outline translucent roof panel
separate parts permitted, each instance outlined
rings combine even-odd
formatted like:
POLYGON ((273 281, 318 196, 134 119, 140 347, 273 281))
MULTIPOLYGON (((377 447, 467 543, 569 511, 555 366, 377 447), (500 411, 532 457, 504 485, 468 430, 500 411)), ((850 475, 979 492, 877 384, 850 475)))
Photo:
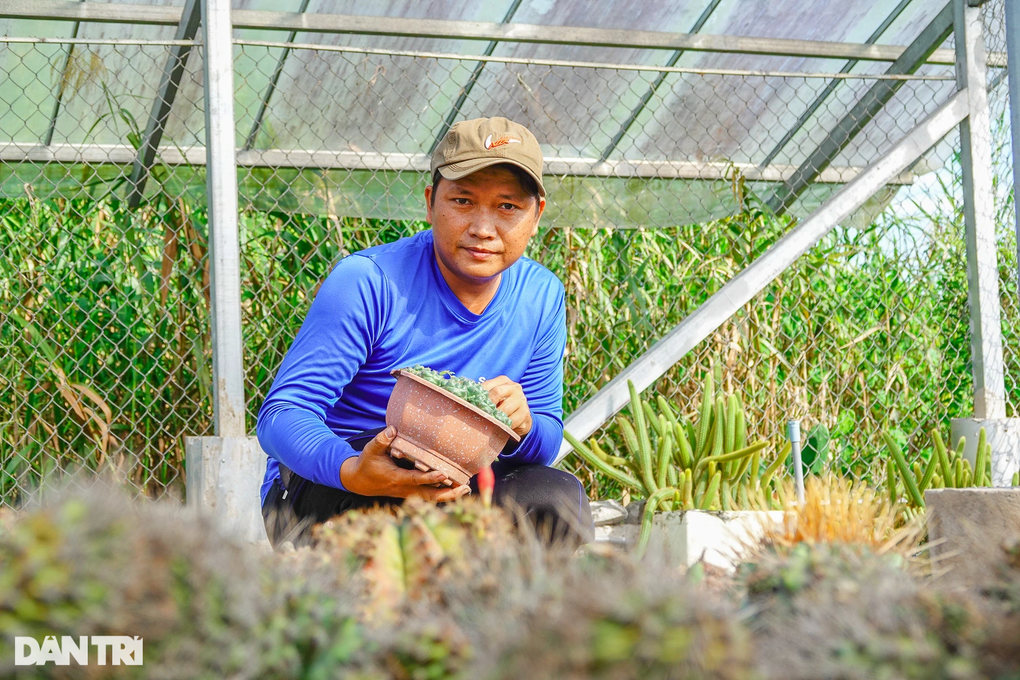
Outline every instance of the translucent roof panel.
MULTIPOLYGON (((449 120, 501 114, 528 125, 537 134, 572 209, 583 213, 585 199, 618 201, 631 220, 664 204, 692 206, 687 217, 695 220, 728 209, 724 182, 695 183, 647 169, 669 164, 764 167, 786 172, 802 163, 876 80, 851 78, 830 85, 828 77, 662 72, 655 68, 673 62, 681 69, 834 74, 847 64, 844 59, 663 50, 438 38, 316 33, 244 28, 235 30, 235 110, 238 148, 270 152, 293 171, 244 170, 288 195, 275 203, 307 208, 319 189, 283 186, 285 177, 301 187, 314 153, 381 156, 376 167, 413 168, 408 172, 332 167, 318 174, 348 201, 342 209, 369 216, 403 216, 420 184, 428 153, 449 120), (574 172, 589 173, 605 158, 624 175, 637 172, 645 178, 570 178, 574 172), (601 63, 603 67, 575 67, 546 63, 561 61, 601 63), (391 52, 442 53, 458 57, 415 56, 391 52), (478 61, 487 48, 495 61, 478 61), (292 37, 295 48, 280 44, 292 37)), ((844 0, 838 3, 805 3, 800 0, 696 0, 680 4, 645 0, 497 0, 233 0, 236 9, 500 23, 509 13, 514 24, 687 33, 705 16, 702 34, 860 43, 869 39, 896 4, 881 0, 844 0)), ((84 145, 118 147, 127 158, 145 126, 171 47, 159 44, 8 44, 0 44, 0 143, 84 145)), ((882 112, 833 160, 833 167, 863 167, 953 92, 952 65, 923 66, 921 73, 945 79, 906 81, 882 112)), ((161 145, 195 161, 204 142, 202 48, 192 47, 161 145)), ((9 36, 145 41, 171 40, 176 27, 51 21, 0 20, 0 31, 9 36)), ((877 39, 880 45, 908 45, 944 6, 943 0, 913 0, 877 39)), ((859 62, 849 70, 855 75, 882 74, 888 62, 859 62)), ((118 0, 115 4, 183 7, 184 0, 118 0)), ((829 194, 832 184, 812 190, 812 201, 829 194)))

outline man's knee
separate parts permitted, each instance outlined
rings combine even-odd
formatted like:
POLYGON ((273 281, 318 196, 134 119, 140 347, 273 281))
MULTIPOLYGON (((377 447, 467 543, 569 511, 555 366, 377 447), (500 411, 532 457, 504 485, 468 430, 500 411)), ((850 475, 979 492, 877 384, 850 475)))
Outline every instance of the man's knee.
POLYGON ((583 486, 575 476, 562 470, 542 465, 501 466, 497 471, 494 499, 501 505, 519 509, 529 516, 564 525, 561 529, 567 529, 583 542, 591 541, 594 530, 589 500, 583 486))

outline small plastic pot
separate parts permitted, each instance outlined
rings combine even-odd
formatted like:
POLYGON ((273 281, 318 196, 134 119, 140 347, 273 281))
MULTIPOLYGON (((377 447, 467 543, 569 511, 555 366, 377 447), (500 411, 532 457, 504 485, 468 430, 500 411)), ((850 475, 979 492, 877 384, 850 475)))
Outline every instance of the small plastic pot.
POLYGON ((447 486, 467 484, 470 478, 494 461, 510 438, 520 442, 520 437, 510 428, 475 406, 445 390, 399 368, 391 373, 397 377, 396 385, 389 399, 386 414, 386 425, 396 427, 397 435, 391 445, 391 451, 414 462, 416 468, 424 471, 437 470, 447 475, 447 486))

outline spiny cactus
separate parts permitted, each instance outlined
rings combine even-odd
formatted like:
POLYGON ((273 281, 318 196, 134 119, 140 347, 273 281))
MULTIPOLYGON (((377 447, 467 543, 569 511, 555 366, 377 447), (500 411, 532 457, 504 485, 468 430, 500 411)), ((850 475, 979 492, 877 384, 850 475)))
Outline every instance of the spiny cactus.
POLYGON ((769 510, 782 508, 782 467, 792 451, 787 441, 772 462, 764 465, 768 442, 760 441, 748 445, 745 412, 739 394, 721 394, 721 365, 714 364, 705 377, 698 422, 691 423, 677 417, 671 405, 660 394, 653 403, 642 400, 632 381, 628 381, 632 419, 620 414, 616 421, 627 455, 610 455, 592 437, 586 445, 565 431, 564 436, 578 456, 590 466, 621 485, 626 491, 646 498, 646 510, 635 552, 640 556, 646 548, 655 510, 769 510))
POLYGON ((385 629, 372 628, 367 642, 375 648, 372 653, 374 676, 391 680, 446 680, 474 677, 470 671, 475 655, 474 647, 469 637, 454 621, 448 613, 422 612, 402 620, 399 626, 385 629))
POLYGON ((986 643, 983 650, 986 676, 993 678, 1020 678, 1020 531, 1016 537, 1002 545, 1002 560, 988 571, 989 582, 982 587, 984 609, 990 622, 986 643))
MULTIPOLYGON (((931 431, 933 451, 927 464, 923 466, 919 463, 909 466, 900 445, 890 433, 884 431, 882 435, 890 456, 887 467, 886 483, 891 498, 898 499, 903 495, 906 502, 904 510, 908 516, 914 516, 916 511, 925 507, 924 492, 930 488, 962 488, 991 486, 991 445, 987 441, 985 429, 981 427, 978 437, 976 457, 974 466, 964 456, 966 441, 965 437, 960 438, 955 449, 948 449, 937 428, 931 431)), ((1014 486, 1020 484, 1020 477, 1016 478, 1014 486)))
POLYGON ((760 669, 766 678, 910 678, 979 678, 984 621, 977 608, 963 599, 922 587, 903 569, 904 559, 896 554, 880 556, 861 546, 800 543, 791 551, 759 553, 755 562, 742 566, 741 577, 746 590, 760 669))
POLYGON ((510 419, 492 400, 488 392, 483 385, 468 378, 457 376, 450 370, 437 371, 421 365, 401 369, 441 388, 479 408, 508 427, 513 427, 510 419))
MULTIPOLYGON (((866 547, 881 553, 892 552, 908 557, 915 553, 927 530, 923 517, 906 521, 901 515, 901 506, 865 483, 848 480, 832 474, 805 478, 805 500, 803 504, 788 506, 783 522, 766 526, 762 539, 762 549, 781 552, 802 543, 824 544, 829 543, 866 547)), ((789 498, 796 497, 792 480, 786 480, 784 495, 789 498)))
POLYGON ((779 508, 771 485, 790 452, 788 445, 782 449, 774 462, 763 469, 762 462, 769 443, 761 441, 748 445, 745 413, 739 394, 717 394, 716 384, 722 380, 714 365, 706 374, 698 423, 690 423, 678 417, 668 402, 660 396, 652 403, 642 400, 633 383, 629 381, 632 420, 624 415, 617 416, 616 422, 628 456, 611 455, 605 452, 593 437, 586 446, 566 431, 564 436, 582 460, 629 490, 648 499, 656 496, 655 508, 663 510, 705 510, 770 509, 779 508))
POLYGON ((625 563, 570 568, 565 574, 542 581, 541 591, 529 607, 492 613, 483 628, 500 633, 484 657, 489 662, 479 676, 502 680, 525 678, 532 680, 585 680, 594 679, 635 680, 677 678, 736 679, 749 677, 752 653, 750 637, 731 606, 691 587, 664 568, 633 569, 625 563))
POLYGON ((401 605, 412 600, 427 600, 435 598, 443 579, 466 576, 512 554, 514 547, 510 518, 500 508, 488 508, 478 499, 471 497, 440 507, 419 499, 410 499, 401 506, 344 513, 315 528, 313 532, 314 554, 337 565, 346 565, 365 584, 364 611, 369 618, 384 619, 392 617, 401 605))
MULTIPOLYGON (((45 506, 25 508, 0 534, 0 678, 12 672, 14 636, 138 635, 143 639, 144 676, 156 678, 265 678, 314 677, 313 668, 333 669, 342 656, 354 664, 364 641, 350 605, 351 596, 333 580, 325 588, 323 580, 277 572, 274 559, 232 542, 206 519, 166 503, 132 502, 125 493, 95 487, 58 492, 45 506)), ((91 677, 123 673, 125 666, 93 666, 91 677)), ((45 677, 52 677, 53 666, 39 668, 45 677)), ((67 671, 69 678, 81 670, 73 665, 67 671)))

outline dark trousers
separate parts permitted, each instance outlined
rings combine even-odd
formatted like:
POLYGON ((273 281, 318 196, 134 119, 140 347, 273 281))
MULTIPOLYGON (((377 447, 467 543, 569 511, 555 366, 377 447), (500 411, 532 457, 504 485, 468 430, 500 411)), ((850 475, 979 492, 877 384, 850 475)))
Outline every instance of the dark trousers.
MULTIPOLYGON (((521 514, 531 522, 542 539, 548 542, 563 542, 576 547, 591 540, 595 532, 588 498, 582 485, 576 477, 564 471, 542 465, 515 465, 497 460, 492 466, 495 478, 493 503, 521 514)), ((362 496, 333 487, 317 484, 291 472, 290 489, 285 490, 280 479, 275 480, 268 492, 262 510, 268 537, 274 548, 289 540, 296 548, 311 544, 311 527, 351 509, 402 504, 402 498, 362 496)), ((353 448, 359 451, 375 436, 376 432, 367 432, 362 436, 349 440, 353 448)), ((470 479, 471 493, 478 493, 477 478, 470 479)), ((410 461, 395 458, 395 463, 404 467, 411 466, 410 461)))

